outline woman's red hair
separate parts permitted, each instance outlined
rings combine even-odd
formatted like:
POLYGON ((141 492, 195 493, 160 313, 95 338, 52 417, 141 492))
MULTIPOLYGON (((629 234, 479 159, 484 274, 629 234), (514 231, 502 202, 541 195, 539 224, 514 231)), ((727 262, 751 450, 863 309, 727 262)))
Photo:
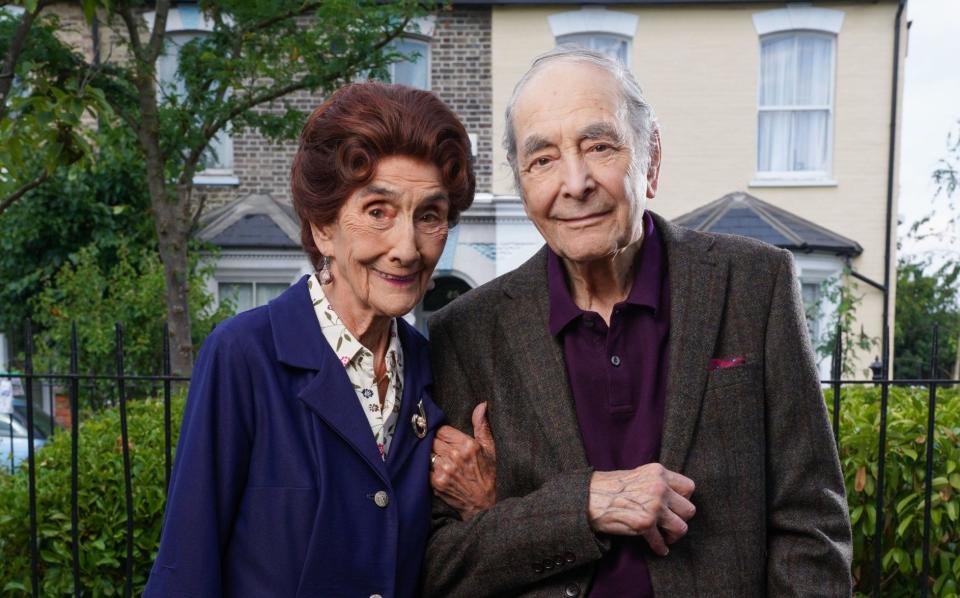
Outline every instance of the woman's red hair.
POLYGON ((301 243, 315 268, 319 267, 321 255, 314 242, 310 224, 322 226, 335 221, 340 208, 351 194, 369 182, 375 174, 378 162, 386 156, 404 155, 436 165, 450 199, 449 220, 451 226, 456 224, 460 213, 471 205, 475 188, 475 178, 467 133, 457 116, 433 93, 400 85, 365 82, 346 85, 334 93, 310 115, 301 134, 299 147, 293 161, 291 176, 293 204, 301 222, 301 243))

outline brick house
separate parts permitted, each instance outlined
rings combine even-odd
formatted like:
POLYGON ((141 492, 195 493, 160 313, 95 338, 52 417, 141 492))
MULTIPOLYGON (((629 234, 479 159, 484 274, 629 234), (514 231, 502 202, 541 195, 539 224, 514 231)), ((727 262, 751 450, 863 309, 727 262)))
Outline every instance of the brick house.
MULTIPOLYGON (((650 209, 693 227, 758 237, 794 251, 805 301, 822 309, 810 322, 812 332, 823 333, 835 308, 820 297, 823 282, 839 279, 847 267, 859 280, 858 322, 870 337, 881 337, 885 294, 874 287, 897 261, 887 246, 895 233, 897 158, 891 149, 900 129, 898 111, 906 43, 894 43, 907 30, 896 0, 822 0, 817 2, 614 0, 605 3, 533 0, 488 2, 461 0, 440 8, 416 24, 400 42, 401 50, 418 52, 418 59, 392 66, 392 80, 432 90, 462 118, 473 143, 478 182, 474 205, 452 231, 435 275, 436 287, 410 317, 423 330, 427 315, 461 293, 518 266, 542 245, 542 239, 525 215, 501 146, 504 109, 516 82, 536 55, 562 43, 577 43, 601 50, 626 63, 638 78, 658 116, 665 150, 659 192, 650 209)), ((217 139, 214 165, 195 179, 209 206, 199 235, 220 247, 209 289, 217 297, 231 296, 241 310, 267 301, 311 268, 299 249, 296 219, 290 208, 288 176, 295 143, 274 144, 254 133, 217 139)), ((178 45, 212 27, 194 3, 179 2, 167 22, 170 51, 158 66, 160 76, 174 78, 178 45)), ((323 98, 301 93, 289 99, 304 111, 314 108, 323 98)), ((82 31, 80 10, 65 8, 64 21, 82 31)), ((887 321, 892 324, 895 276, 890 276, 887 321)), ((857 365, 863 370, 875 355, 861 354, 857 365)), ((82 34, 74 42, 89 52, 82 34)), ((829 360, 824 359, 820 369, 826 377, 829 360)))

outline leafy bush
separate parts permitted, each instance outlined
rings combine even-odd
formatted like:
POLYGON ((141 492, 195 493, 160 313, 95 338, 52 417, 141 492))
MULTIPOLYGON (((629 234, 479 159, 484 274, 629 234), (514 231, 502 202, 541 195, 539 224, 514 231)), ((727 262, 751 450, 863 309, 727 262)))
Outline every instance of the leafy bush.
MULTIPOLYGON (((78 460, 78 495, 81 581, 87 596, 112 596, 123 594, 126 547, 126 515, 119 414, 118 409, 108 409, 81 423, 78 460)), ((135 596, 142 592, 158 547, 165 495, 163 403, 160 399, 130 401, 128 408, 128 425, 134 512, 134 550, 133 577, 135 596)), ((42 596, 73 594, 70 471, 71 443, 69 433, 60 433, 37 453, 37 486, 38 540, 42 596)), ((15 476, 0 474, 0 580, 4 580, 2 594, 27 595, 30 590, 30 568, 27 477, 23 469, 15 476)), ((171 403, 173 442, 175 447, 185 399, 180 394, 171 403)))
MULTIPOLYGON (((115 321, 123 323, 126 374, 155 374, 163 360, 163 324, 166 318, 165 283, 162 263, 154 250, 133 248, 123 242, 108 267, 100 262, 98 248, 91 246, 78 251, 76 264, 67 264, 56 274, 56 284, 48 284, 32 302, 34 322, 42 332, 36 338, 35 370, 43 372, 67 372, 69 366, 71 327, 74 321, 77 325, 80 368, 87 373, 112 374, 116 371, 115 346, 115 321)), ((191 284, 190 305, 195 347, 199 345, 214 326, 230 314, 230 306, 224 303, 214 312, 212 297, 207 294, 203 281, 206 272, 194 269, 191 284)), ((94 404, 112 403, 113 381, 94 386, 87 396, 101 400, 94 404)), ((145 396, 155 392, 152 388, 128 384, 135 395, 145 396)))
MULTIPOLYGON (((898 598, 918 595, 922 562, 923 505, 926 442, 927 390, 920 388, 891 388, 889 399, 886 463, 885 468, 882 595, 898 598)), ((120 594, 124 583, 125 538, 125 509, 118 410, 108 409, 81 423, 79 460, 81 563, 82 584, 96 597, 120 594)), ((854 553, 853 572, 857 591, 869 594, 873 564, 880 389, 849 386, 842 390, 840 452, 853 525, 854 553)), ((933 594, 947 598, 960 596, 960 399, 960 388, 938 389, 933 484, 930 586, 933 594)), ((164 498, 162 403, 153 399, 130 402, 129 417, 135 519, 134 586, 138 593, 144 585, 158 546, 164 498)), ((38 516, 43 596, 72 592, 72 571, 70 529, 70 435, 62 433, 38 453, 38 516)), ((29 587, 27 479, 22 473, 15 476, 0 475, 0 580, 8 580, 2 591, 25 594, 29 587)), ((182 395, 173 401, 173 436, 175 444, 184 403, 182 395)), ((832 392, 827 392, 827 405, 832 407, 832 392)))
MULTIPOLYGON (((884 597, 918 596, 922 564, 922 552, 928 389, 891 387, 888 400, 886 461, 885 465, 882 587, 884 597)), ((841 407, 840 455, 844 473, 853 527, 854 551, 853 573, 858 592, 870 592, 874 551, 876 516, 875 504, 878 468, 878 434, 880 419, 880 389, 875 387, 847 387, 842 390, 841 407)), ((930 577, 929 584, 935 596, 956 597, 960 591, 960 493, 960 391, 941 387, 937 392, 937 405, 934 447, 930 577)), ((832 412, 832 392, 827 391, 827 402, 832 412)))

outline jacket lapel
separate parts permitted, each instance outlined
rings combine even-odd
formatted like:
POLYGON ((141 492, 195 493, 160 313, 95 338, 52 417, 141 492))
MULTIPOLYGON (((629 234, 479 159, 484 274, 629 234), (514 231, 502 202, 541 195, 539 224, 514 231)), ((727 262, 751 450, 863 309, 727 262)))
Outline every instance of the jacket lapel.
POLYGON ((422 402, 428 432, 435 429, 444 422, 444 414, 433 402, 427 390, 432 383, 429 374, 429 362, 426 342, 404 321, 398 318, 398 332, 404 354, 404 383, 397 424, 387 457, 387 469, 391 476, 395 476, 401 469, 407 459, 422 442, 432 438, 429 434, 422 439, 414 433, 412 418, 419 413, 419 407, 422 402))
POLYGON ((365 460, 384 482, 389 484, 386 467, 381 457, 368 422, 360 406, 354 389, 345 370, 319 327, 304 277, 295 285, 269 304, 269 313, 278 360, 291 366, 316 371, 316 375, 297 395, 299 399, 365 460))
POLYGON ((715 258, 710 252, 713 242, 711 237, 676 227, 658 216, 654 215, 655 224, 664 239, 668 262, 668 276, 670 287, 671 318, 666 398, 663 424, 660 463, 671 471, 682 471, 698 417, 708 374, 709 361, 712 357, 722 321, 726 296, 728 264, 715 258))
MULTIPOLYGON (((546 247, 511 274, 504 286, 504 293, 513 300, 511 305, 500 313, 511 358, 517 361, 516 371, 524 374, 516 377, 525 387, 513 394, 529 402, 528 412, 537 416, 543 435, 554 450, 564 470, 582 468, 588 464, 580 433, 574 402, 568 381, 562 346, 549 332, 549 295, 547 279, 546 247)), ((496 413, 491 411, 490 417, 495 419, 496 413)))

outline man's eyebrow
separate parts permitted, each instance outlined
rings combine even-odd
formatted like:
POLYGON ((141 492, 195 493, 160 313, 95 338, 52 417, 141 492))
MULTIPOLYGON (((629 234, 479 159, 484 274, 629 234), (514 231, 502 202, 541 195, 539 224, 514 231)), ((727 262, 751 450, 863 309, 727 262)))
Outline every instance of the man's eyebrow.
POLYGON ((583 140, 587 140, 606 139, 621 145, 624 141, 624 138, 619 128, 610 123, 604 122, 598 122, 586 126, 579 131, 578 139, 583 140))
POLYGON ((545 148, 553 145, 554 144, 545 138, 539 135, 532 135, 523 141, 521 155, 524 157, 539 151, 545 148))
POLYGON ((425 197, 420 203, 423 205, 434 203, 449 199, 448 193, 445 191, 437 191, 425 197))

